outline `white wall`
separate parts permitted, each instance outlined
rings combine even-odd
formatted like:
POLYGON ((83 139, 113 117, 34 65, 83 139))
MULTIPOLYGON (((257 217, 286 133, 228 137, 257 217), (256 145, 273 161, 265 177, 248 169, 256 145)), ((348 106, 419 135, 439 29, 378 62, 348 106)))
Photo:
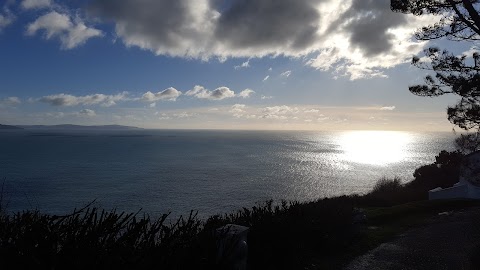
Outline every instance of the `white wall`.
POLYGON ((436 189, 429 191, 429 200, 445 199, 462 198, 466 198, 468 195, 468 186, 464 184, 462 185, 457 185, 449 188, 441 189, 440 190, 436 189))

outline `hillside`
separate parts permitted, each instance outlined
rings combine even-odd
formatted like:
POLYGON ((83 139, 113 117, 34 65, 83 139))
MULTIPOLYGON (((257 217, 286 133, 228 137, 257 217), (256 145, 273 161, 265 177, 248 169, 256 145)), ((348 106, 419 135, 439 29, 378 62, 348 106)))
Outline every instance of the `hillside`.
POLYGON ((0 124, 0 130, 19 130, 23 128, 15 126, 8 125, 4 125, 0 124))
POLYGON ((20 126, 23 128, 29 130, 33 129, 46 130, 137 130, 141 129, 141 128, 129 126, 115 125, 95 125, 89 126, 77 125, 67 124, 64 124, 60 125, 26 125, 20 126))

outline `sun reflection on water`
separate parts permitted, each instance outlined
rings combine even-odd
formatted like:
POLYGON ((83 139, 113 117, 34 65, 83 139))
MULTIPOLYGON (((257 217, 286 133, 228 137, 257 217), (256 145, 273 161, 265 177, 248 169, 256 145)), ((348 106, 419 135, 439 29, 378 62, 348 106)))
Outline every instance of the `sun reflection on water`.
POLYGON ((400 162, 406 158, 408 153, 407 148, 412 141, 412 135, 406 132, 394 131, 349 131, 351 132, 346 132, 340 136, 339 141, 340 148, 343 152, 343 158, 348 161, 358 163, 383 166, 388 164, 400 162))

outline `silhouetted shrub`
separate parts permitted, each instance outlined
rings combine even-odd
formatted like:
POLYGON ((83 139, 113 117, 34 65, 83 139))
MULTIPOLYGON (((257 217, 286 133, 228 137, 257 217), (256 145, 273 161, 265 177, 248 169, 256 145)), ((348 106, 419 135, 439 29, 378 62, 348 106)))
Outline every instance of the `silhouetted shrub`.
POLYGON ((185 269, 194 265, 198 266, 205 255, 199 243, 201 227, 201 223, 193 212, 186 218, 181 217, 174 223, 166 223, 167 214, 153 221, 149 216, 137 217, 136 213, 118 213, 114 211, 106 211, 95 208, 85 208, 65 216, 54 216, 42 214, 38 211, 25 211, 11 216, 4 214, 0 217, 0 256, 2 260, 1 264, 16 269, 101 269, 109 268, 122 269, 128 268, 149 269, 156 267, 171 269, 185 269))
POLYGON ((358 202, 362 205, 367 206, 391 206, 397 204, 402 203, 406 201, 405 195, 405 186, 401 182, 400 178, 389 179, 387 178, 383 178, 378 180, 374 187, 373 187, 372 191, 363 196, 358 198, 358 202))
POLYGON ((252 269, 278 269, 286 266, 299 267, 305 263, 305 257, 313 250, 324 256, 342 249, 349 244, 354 235, 352 224, 353 201, 348 196, 305 203, 296 202, 275 204, 271 201, 228 214, 211 217, 204 222, 199 220, 192 211, 188 217, 181 217, 175 222, 167 222, 168 214, 154 220, 145 215, 139 218, 138 214, 103 210, 87 207, 64 216, 55 216, 43 214, 38 211, 26 211, 9 215, 5 213, 0 216, 0 254, 2 269, 177 269, 215 269, 216 244, 214 234, 215 229, 230 223, 249 226, 249 263, 252 269))
POLYGON ((407 184, 406 188, 413 197, 411 198, 418 200, 428 199, 428 191, 435 188, 440 187, 444 188, 452 186, 459 181, 460 168, 464 155, 458 151, 450 152, 442 151, 436 156, 436 160, 434 163, 417 168, 413 174, 414 180, 407 184))

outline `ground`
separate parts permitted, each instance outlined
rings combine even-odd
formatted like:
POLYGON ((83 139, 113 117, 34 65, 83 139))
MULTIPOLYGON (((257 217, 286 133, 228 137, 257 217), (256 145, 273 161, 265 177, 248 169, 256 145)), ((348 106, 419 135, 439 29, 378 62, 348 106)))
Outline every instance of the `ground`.
MULTIPOLYGON (((365 254, 354 259, 345 269, 348 270, 370 270, 385 269, 394 270, 398 269, 407 270, 435 269, 439 270, 446 269, 480 269, 480 265, 478 261, 480 258, 480 207, 474 206, 475 207, 459 208, 438 213, 421 224, 402 233, 390 241, 382 244, 365 254)), ((382 230, 383 227, 369 226, 368 231, 382 230)))

